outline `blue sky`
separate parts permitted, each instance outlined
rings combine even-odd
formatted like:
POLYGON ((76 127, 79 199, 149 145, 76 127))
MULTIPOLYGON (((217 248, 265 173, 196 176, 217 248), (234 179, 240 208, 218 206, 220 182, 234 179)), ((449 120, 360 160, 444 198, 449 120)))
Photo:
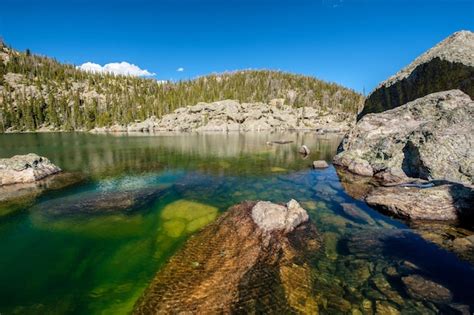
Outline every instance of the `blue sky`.
POLYGON ((213 72, 250 68, 261 69, 275 69, 314 76, 322 79, 339 83, 357 90, 369 92, 380 82, 396 72, 426 50, 455 31, 463 29, 474 30, 474 0, 315 0, 311 1, 227 0, 108 1, 1 0, 0 23, 0 34, 7 43, 20 50, 28 48, 37 53, 54 57, 60 61, 78 65, 88 62, 100 64, 125 61, 156 74, 157 79, 185 79, 213 72))

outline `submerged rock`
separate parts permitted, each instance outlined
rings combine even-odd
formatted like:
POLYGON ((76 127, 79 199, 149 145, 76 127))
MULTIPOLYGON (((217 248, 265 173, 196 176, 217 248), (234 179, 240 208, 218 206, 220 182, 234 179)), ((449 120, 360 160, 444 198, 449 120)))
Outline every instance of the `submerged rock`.
POLYGON ((340 179, 341 185, 346 193, 350 196, 355 199, 362 200, 367 196, 374 187, 373 182, 374 182, 373 178, 361 176, 352 173, 342 168, 337 168, 336 170, 338 175, 340 179))
POLYGON ((0 159, 0 186, 5 185, 27 183, 31 183, 42 179, 48 176, 61 172, 61 169, 52 163, 46 158, 32 153, 25 155, 16 155, 10 158, 0 159))
POLYGON ((29 183, 16 184, 0 186, 0 217, 13 213, 19 210, 27 208, 32 205, 36 198, 46 192, 61 189, 82 182, 86 178, 83 174, 75 173, 61 172, 37 181, 29 183))
POLYGON ((408 102, 432 93, 445 90, 460 89, 474 98, 474 33, 469 31, 461 31, 455 33, 425 53, 420 56, 408 66, 396 74, 380 84, 366 99, 363 110, 359 115, 359 119, 369 113, 376 113, 397 107, 408 102))
POLYGON ((370 215, 360 208, 355 204, 351 203, 341 203, 341 206, 344 213, 349 217, 353 219, 361 221, 367 224, 375 224, 374 220, 370 217, 370 215))
POLYGON ((169 204, 162 210, 161 215, 163 222, 163 229, 168 236, 175 238, 182 236, 184 234, 193 232, 200 229, 209 223, 215 220, 218 214, 218 209, 215 207, 193 201, 185 200, 179 200, 169 204))
POLYGON ((308 220, 307 214, 296 201, 290 201, 286 207, 266 202, 244 202, 231 208, 218 219, 189 239, 181 250, 159 271, 141 299, 137 302, 134 313, 139 314, 162 313, 213 313, 254 312, 288 312, 317 313, 318 308, 312 288, 312 273, 306 261, 319 250, 320 242, 316 229, 308 220))
POLYGON ((402 278, 402 282, 403 282, 406 288, 407 292, 412 298, 421 300, 425 300, 440 303, 449 303, 453 298, 452 294, 450 290, 441 285, 437 283, 427 279, 419 275, 411 275, 402 278))
POLYGON ((40 211, 48 216, 79 215, 88 214, 86 215, 114 213, 123 212, 130 212, 141 208, 156 199, 163 190, 150 188, 137 190, 83 193, 65 197, 59 198, 44 202, 38 205, 35 210, 40 211))

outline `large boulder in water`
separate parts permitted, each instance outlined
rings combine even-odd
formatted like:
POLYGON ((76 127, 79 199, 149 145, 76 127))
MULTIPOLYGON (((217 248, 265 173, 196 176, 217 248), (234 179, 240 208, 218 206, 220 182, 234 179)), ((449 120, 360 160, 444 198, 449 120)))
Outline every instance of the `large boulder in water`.
POLYGON ((460 184, 448 183, 426 188, 397 186, 391 187, 379 187, 371 191, 365 199, 370 206, 380 209, 389 214, 399 218, 411 220, 442 221, 457 221, 461 222, 465 225, 472 225, 474 228, 474 189, 460 184))
POLYGON ((365 115, 350 132, 344 138, 339 148, 339 153, 334 159, 334 164, 344 166, 353 172, 362 175, 370 176, 377 173, 388 172, 395 174, 404 174, 408 177, 427 179, 441 179, 472 184, 474 177, 474 157, 472 153, 474 149, 474 103, 469 96, 458 90, 452 90, 429 95, 391 110, 376 114, 365 115))
POLYGON ((17 155, 10 158, 0 159, 0 186, 6 185, 35 182, 53 174, 59 173, 62 170, 47 159, 47 158, 31 153, 26 155, 17 155))
POLYGON ((414 100, 432 93, 454 89, 460 89, 472 97, 474 97, 474 33, 469 31, 460 31, 452 35, 425 53, 420 56, 408 66, 396 74, 380 84, 368 97, 365 102, 364 107, 358 118, 359 119, 367 114, 380 112, 400 106, 414 100))
POLYGON ((284 206, 266 202, 244 202, 231 208, 218 219, 189 239, 182 249, 159 271, 141 299, 136 303, 135 314, 178 313, 232 313, 236 312, 313 313, 317 312, 317 305, 312 287, 312 274, 307 261, 316 253, 320 246, 320 242, 315 226, 309 222, 307 212, 294 200, 284 206))

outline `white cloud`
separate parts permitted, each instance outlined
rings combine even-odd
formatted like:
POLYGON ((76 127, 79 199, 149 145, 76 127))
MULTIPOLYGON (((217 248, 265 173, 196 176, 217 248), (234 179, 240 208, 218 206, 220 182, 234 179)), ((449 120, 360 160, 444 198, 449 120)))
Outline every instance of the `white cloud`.
POLYGON ((183 72, 184 70, 184 68, 183 67, 180 67, 175 71, 179 72, 183 72))
POLYGON ((142 76, 152 76, 156 74, 152 73, 147 70, 142 69, 135 65, 127 62, 113 63, 109 63, 102 66, 98 64, 90 62, 87 62, 77 67, 79 69, 85 71, 99 73, 110 73, 119 75, 142 76))

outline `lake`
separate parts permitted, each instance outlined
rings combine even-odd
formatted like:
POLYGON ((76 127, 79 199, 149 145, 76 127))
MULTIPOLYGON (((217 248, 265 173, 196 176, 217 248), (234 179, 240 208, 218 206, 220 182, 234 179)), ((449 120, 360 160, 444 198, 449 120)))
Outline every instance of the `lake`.
POLYGON ((181 247, 188 237, 214 220, 229 207, 244 200, 266 200, 282 203, 294 198, 307 210, 322 236, 324 244, 318 259, 312 262, 315 292, 321 312, 326 314, 399 310, 404 313, 425 313, 450 312, 459 305, 474 305, 474 270, 472 265, 422 238, 403 223, 380 214, 346 193, 333 166, 322 170, 311 170, 311 161, 321 159, 331 162, 341 138, 333 135, 318 135, 313 133, 181 134, 150 135, 144 134, 113 135, 77 133, 42 133, 36 134, 0 134, 0 158, 32 152, 47 157, 75 180, 65 187, 31 187, 31 193, 12 202, 0 201, 0 314, 125 314, 131 312, 134 304, 161 266, 181 247), (454 296, 454 306, 428 300, 413 299, 405 291, 401 277, 413 273, 422 274, 450 289, 454 296), (311 150, 310 156, 304 159, 298 152, 298 147, 305 143, 311 150), (290 144, 266 144, 269 140, 293 140, 290 144))

